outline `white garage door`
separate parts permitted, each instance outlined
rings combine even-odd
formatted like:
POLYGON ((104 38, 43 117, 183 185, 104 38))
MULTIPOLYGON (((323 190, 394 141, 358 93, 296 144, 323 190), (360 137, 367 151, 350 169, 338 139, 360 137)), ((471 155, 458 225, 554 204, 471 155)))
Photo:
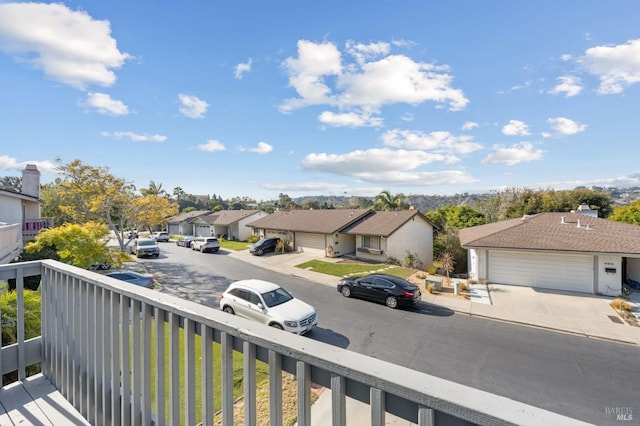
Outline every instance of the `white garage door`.
POLYGON ((195 228, 195 235, 198 236, 211 236, 211 227, 208 225, 196 225, 195 228))
POLYGON ((324 234, 296 233, 295 236, 296 250, 308 253, 316 254, 320 256, 325 256, 325 238, 324 234))
POLYGON ((501 251, 490 251, 489 256, 489 279, 491 283, 516 285, 559 290, 593 293, 594 289, 593 257, 581 255, 541 254, 501 251))

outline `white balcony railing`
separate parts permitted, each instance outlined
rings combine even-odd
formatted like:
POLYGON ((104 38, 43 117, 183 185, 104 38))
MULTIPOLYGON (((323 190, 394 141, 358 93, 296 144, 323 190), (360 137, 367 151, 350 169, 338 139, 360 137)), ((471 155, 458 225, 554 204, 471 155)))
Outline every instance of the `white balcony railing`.
POLYGON ((42 372, 67 400, 93 425, 158 424, 154 419, 165 419, 167 424, 214 425, 214 416, 221 416, 223 426, 234 423, 234 352, 242 354, 242 376, 245 424, 255 425, 258 414, 256 390, 257 364, 268 371, 269 394, 268 411, 271 425, 282 425, 283 389, 282 372, 295 375, 298 425, 310 425, 312 413, 311 383, 331 388, 332 410, 326 424, 342 425, 346 423, 346 396, 370 405, 370 419, 362 419, 362 424, 385 425, 385 414, 390 413, 420 425, 447 424, 581 424, 576 421, 533 407, 304 337, 294 335, 226 314, 220 311, 155 291, 141 288, 55 261, 47 260, 0 265, 0 282, 15 278, 17 285, 17 343, 0 350, 0 373, 18 372, 18 379, 25 379, 28 365, 40 363, 42 372), (23 278, 41 274, 41 336, 25 340, 23 278))
POLYGON ((0 264, 8 263, 18 256, 22 248, 21 231, 21 226, 19 223, 11 224, 0 223, 0 264))

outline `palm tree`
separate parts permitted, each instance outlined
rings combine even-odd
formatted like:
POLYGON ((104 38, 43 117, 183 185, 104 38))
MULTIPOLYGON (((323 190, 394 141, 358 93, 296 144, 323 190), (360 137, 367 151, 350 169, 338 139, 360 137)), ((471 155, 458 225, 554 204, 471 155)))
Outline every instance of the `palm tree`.
POLYGON ((376 206, 382 210, 392 210, 390 211, 398 210, 402 210, 404 207, 404 201, 407 197, 401 193, 394 195, 391 194, 389 190, 385 190, 378 194, 375 198, 376 202, 376 206))
POLYGON ((450 273, 454 271, 456 261, 455 260, 453 256, 449 252, 445 252, 440 255, 439 259, 438 259, 441 265, 441 267, 446 273, 447 278, 447 282, 451 281, 450 280, 450 276, 449 278, 450 273))
POLYGON ((168 194, 162 187, 162 186, 161 182, 158 186, 154 181, 150 181, 149 187, 141 189, 140 191, 143 196, 154 196, 158 197, 163 196, 167 196, 168 194))

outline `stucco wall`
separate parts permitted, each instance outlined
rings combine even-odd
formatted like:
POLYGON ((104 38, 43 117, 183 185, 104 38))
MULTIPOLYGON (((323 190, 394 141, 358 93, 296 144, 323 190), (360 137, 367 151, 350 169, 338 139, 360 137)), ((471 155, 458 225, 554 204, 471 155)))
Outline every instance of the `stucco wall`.
MULTIPOLYGON (((0 194, 0 221, 9 224, 13 224, 18 223, 22 224, 23 219, 22 204, 22 200, 2 194, 0 194)), ((28 218, 39 218, 34 216, 28 218)))
MULTIPOLYGON (((425 269, 433 263, 433 229, 429 223, 417 217, 414 217, 386 239, 386 251, 387 257, 394 257, 402 262, 406 256, 407 252, 414 254, 422 263, 425 269)), ((384 246, 385 239, 382 240, 384 246)))
POLYGON ((601 255, 597 257, 597 293, 599 294, 611 296, 616 296, 621 294, 621 284, 623 279, 622 274, 622 256, 611 256, 601 255))

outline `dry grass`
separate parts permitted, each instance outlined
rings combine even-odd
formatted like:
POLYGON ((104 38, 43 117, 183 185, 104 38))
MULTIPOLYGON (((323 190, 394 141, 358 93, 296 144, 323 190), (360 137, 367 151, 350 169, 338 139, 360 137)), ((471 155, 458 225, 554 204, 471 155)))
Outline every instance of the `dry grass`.
POLYGON ((611 306, 618 311, 627 311, 627 312, 631 310, 631 306, 625 301, 623 299, 617 298, 610 303, 611 306))
MULTIPOLYGON (((283 392, 282 397, 283 403, 282 411, 283 425, 288 426, 294 425, 297 419, 297 386, 295 377, 289 373, 283 372, 282 383, 282 388, 283 392)), ((257 425, 269 425, 269 385, 268 381, 264 381, 256 390, 257 410, 257 425)), ((244 400, 239 398, 234 405, 234 424, 239 425, 244 423, 244 400)), ((312 404, 319 398, 319 390, 312 388, 311 397, 312 404)), ((214 425, 221 425, 222 421, 221 412, 215 415, 214 425)))

